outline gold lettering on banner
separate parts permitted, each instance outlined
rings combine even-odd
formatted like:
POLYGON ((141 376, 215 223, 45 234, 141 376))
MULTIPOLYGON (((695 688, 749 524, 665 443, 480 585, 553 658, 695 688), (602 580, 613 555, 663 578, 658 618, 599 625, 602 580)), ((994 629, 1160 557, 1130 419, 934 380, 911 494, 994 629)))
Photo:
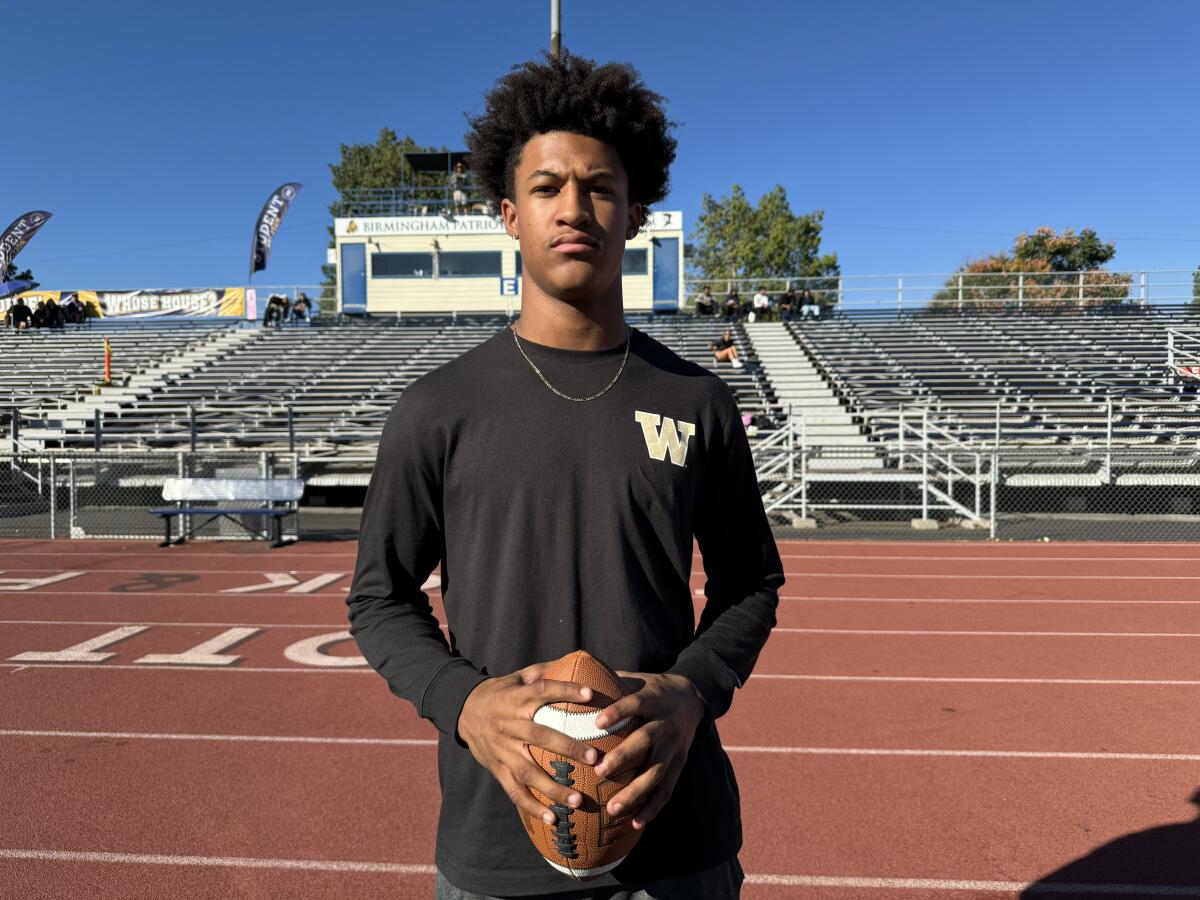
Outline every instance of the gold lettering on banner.
POLYGON ((678 421, 655 414, 641 411, 635 411, 635 418, 641 425, 648 452, 651 458, 663 461, 670 452, 671 463, 684 468, 689 441, 696 431, 694 423, 678 421))

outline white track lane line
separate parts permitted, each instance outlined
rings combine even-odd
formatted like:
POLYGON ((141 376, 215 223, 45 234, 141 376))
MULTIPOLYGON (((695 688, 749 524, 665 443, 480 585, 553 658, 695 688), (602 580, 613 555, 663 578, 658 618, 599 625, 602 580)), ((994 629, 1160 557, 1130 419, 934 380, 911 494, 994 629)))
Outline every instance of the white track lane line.
MULTIPOLYGON (((925 676, 837 675, 796 674, 753 673, 749 683, 759 680, 828 682, 986 684, 1070 685, 1143 686, 1200 686, 1200 680, 1188 679, 1095 679, 1081 678, 925 676)), ((104 664, 95 664, 94 668, 111 667, 104 664)))
POLYGON ((402 875, 433 875, 437 871, 433 865, 322 860, 198 856, 40 850, 0 848, 0 859, 28 860, 60 862, 115 863, 146 865, 220 867, 246 869, 275 869, 326 872, 402 875))
MULTIPOLYGON (((897 683, 994 684, 1114 686, 1176 686, 1191 687, 1200 686, 1200 680, 1143 679, 1029 678, 937 676, 879 676, 754 673, 748 683, 759 684, 766 681, 897 683)), ((81 663, 14 662, 0 662, 0 668, 19 670, 23 673, 41 669, 58 669, 136 671, 151 673, 176 672, 244 673, 327 675, 358 675, 375 674, 367 665, 356 668, 282 667, 253 666, 217 667, 180 665, 166 666, 153 666, 100 663, 93 664, 81 663)))
MULTIPOLYGON (((724 750, 736 754, 894 757, 1118 761, 1179 762, 1200 762, 1200 754, 1068 751, 972 750, 908 748, 857 748, 797 746, 726 745, 724 750)), ((237 743, 272 743, 341 746, 423 747, 437 746, 437 739, 342 738, 309 736, 80 731, 18 729, 2 729, 0 737, 21 738, 35 738, 218 742, 237 743)))
POLYGON ((1098 632, 1048 631, 959 630, 915 629, 874 629, 774 627, 771 633, 798 634, 886 636, 935 636, 1040 637, 1087 637, 1148 638, 1200 638, 1200 632, 1122 632, 1102 631, 1098 632))
POLYGON ((1200 600, 1123 599, 1113 600, 1079 599, 1070 599, 1043 597, 1021 598, 939 598, 917 597, 879 597, 812 595, 780 595, 780 601, 801 602, 911 604, 1041 604, 1124 605, 1200 605, 1200 600))
POLYGON ((349 623, 345 620, 332 623, 256 623, 238 622, 234 623, 212 622, 172 622, 166 621, 54 620, 10 619, 0 621, 0 625, 29 625, 42 626, 49 625, 60 626, 64 625, 77 626, 140 625, 151 627, 228 628, 237 627, 255 627, 265 629, 323 629, 327 630, 346 629, 349 623))
MULTIPOLYGON (((1200 638, 1200 632, 1026 631, 981 630, 806 628, 776 626, 771 633, 827 635, 900 636, 1073 637, 1176 638, 1200 638)), ((0 620, 0 625, 51 626, 125 626, 215 628, 253 627, 265 630, 274 629, 326 630, 347 629, 348 622, 322 623, 189 622, 86 620, 0 620)))
MULTIPOLYGON (((0 848, 0 859, 16 860, 194 867, 209 867, 391 875, 428 877, 437 873, 434 865, 353 861, 122 853, 0 848)), ((1020 892, 1032 886, 1029 882, 953 879, 876 878, 869 877, 746 873, 745 882, 752 885, 886 890, 963 891, 1005 893, 1020 892)), ((1158 886, 1154 885, 1053 883, 1038 886, 1038 891, 1063 896, 1122 896, 1137 895, 1175 897, 1200 897, 1200 886, 1158 886)))

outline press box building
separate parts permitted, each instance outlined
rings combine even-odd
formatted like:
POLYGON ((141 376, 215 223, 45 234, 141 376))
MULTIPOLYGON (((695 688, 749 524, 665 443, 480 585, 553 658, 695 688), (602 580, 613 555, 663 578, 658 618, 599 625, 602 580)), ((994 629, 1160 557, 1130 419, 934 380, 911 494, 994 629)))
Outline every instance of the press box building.
MULTIPOLYGON (((381 316, 441 313, 517 312, 520 307, 521 260, 518 243, 509 238, 498 218, 480 213, 449 215, 434 210, 431 214, 395 216, 353 216, 335 219, 335 246, 331 255, 337 266, 338 310, 347 314, 381 316)), ((626 312, 677 311, 683 298, 683 266, 684 240, 681 212, 654 212, 645 227, 626 246, 621 277, 626 312)))

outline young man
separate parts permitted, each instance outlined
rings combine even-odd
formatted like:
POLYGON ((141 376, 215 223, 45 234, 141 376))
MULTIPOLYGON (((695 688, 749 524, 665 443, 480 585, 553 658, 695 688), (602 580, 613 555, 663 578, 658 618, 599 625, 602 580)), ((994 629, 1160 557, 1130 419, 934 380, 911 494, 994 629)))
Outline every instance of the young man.
POLYGON ((720 379, 624 324, 620 266, 625 244, 645 222, 649 204, 664 198, 675 145, 660 97, 645 88, 633 68, 566 56, 518 66, 495 86, 467 138, 477 185, 499 206, 507 232, 521 244, 524 277, 520 322, 408 386, 387 419, 363 513, 356 573, 347 599, 353 636, 372 667, 439 729, 439 773, 443 793, 437 840, 438 897, 734 898, 743 879, 736 858, 742 839, 736 782, 714 725, 750 673, 775 621, 782 568, 759 495, 746 437, 732 394, 720 379), (609 800, 609 814, 629 816, 644 835, 622 866, 582 886, 549 867, 528 839, 518 813, 556 820, 530 789, 573 808, 582 798, 533 764, 527 745, 541 746, 608 774, 635 772, 632 782, 609 800), (542 679, 547 663, 582 648, 620 671, 632 693, 600 713, 599 728, 634 715, 640 725, 608 756, 531 721, 541 704, 591 697, 580 685, 542 679), (697 628, 690 580, 693 536, 698 539, 707 577, 706 602, 697 628), (440 562, 446 634, 420 586, 440 562))

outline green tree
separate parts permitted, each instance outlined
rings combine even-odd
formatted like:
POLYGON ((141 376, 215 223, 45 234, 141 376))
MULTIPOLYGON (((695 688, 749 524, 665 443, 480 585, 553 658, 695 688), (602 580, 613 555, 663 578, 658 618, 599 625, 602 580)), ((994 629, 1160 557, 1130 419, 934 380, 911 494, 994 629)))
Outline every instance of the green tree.
MULTIPOLYGON (((440 148, 420 146, 408 135, 401 139, 389 127, 381 129, 375 144, 340 144, 340 160, 330 165, 333 186, 338 193, 338 199, 328 208, 333 217, 343 216, 350 202, 348 192, 374 188, 398 188, 403 184, 435 187, 445 182, 447 176, 427 173, 416 178, 404 157, 404 153, 436 151, 440 148)), ((323 276, 321 302, 322 312, 331 312, 335 309, 336 266, 326 264, 321 267, 323 276)), ((330 247, 334 247, 333 228, 329 227, 330 247)))
POLYGON ((34 280, 32 272, 29 268, 19 272, 18 273, 15 263, 9 262, 0 281, 25 280, 31 281, 34 280))
POLYGON ((974 310, 1007 308, 1026 302, 1036 309, 1070 309, 1117 306, 1129 301, 1132 274, 1106 271, 1100 268, 1115 256, 1115 244, 1101 240, 1093 229, 1084 229, 1077 234, 1070 227, 1059 233, 1048 227, 1041 227, 1031 233, 1022 233, 1016 237, 1012 250, 971 261, 960 267, 931 300, 929 308, 939 310, 965 308, 974 310))
MULTIPOLYGON (((836 253, 821 254, 822 211, 797 215, 792 212, 785 189, 779 184, 761 197, 757 206, 751 205, 741 185, 733 184, 730 197, 714 198, 706 193, 701 197, 702 210, 692 234, 693 252, 689 265, 692 276, 715 282, 741 278, 758 279, 778 283, 791 279, 834 279, 840 272, 836 253)), ((808 284, 818 293, 835 290, 835 284, 819 281, 808 284)))

